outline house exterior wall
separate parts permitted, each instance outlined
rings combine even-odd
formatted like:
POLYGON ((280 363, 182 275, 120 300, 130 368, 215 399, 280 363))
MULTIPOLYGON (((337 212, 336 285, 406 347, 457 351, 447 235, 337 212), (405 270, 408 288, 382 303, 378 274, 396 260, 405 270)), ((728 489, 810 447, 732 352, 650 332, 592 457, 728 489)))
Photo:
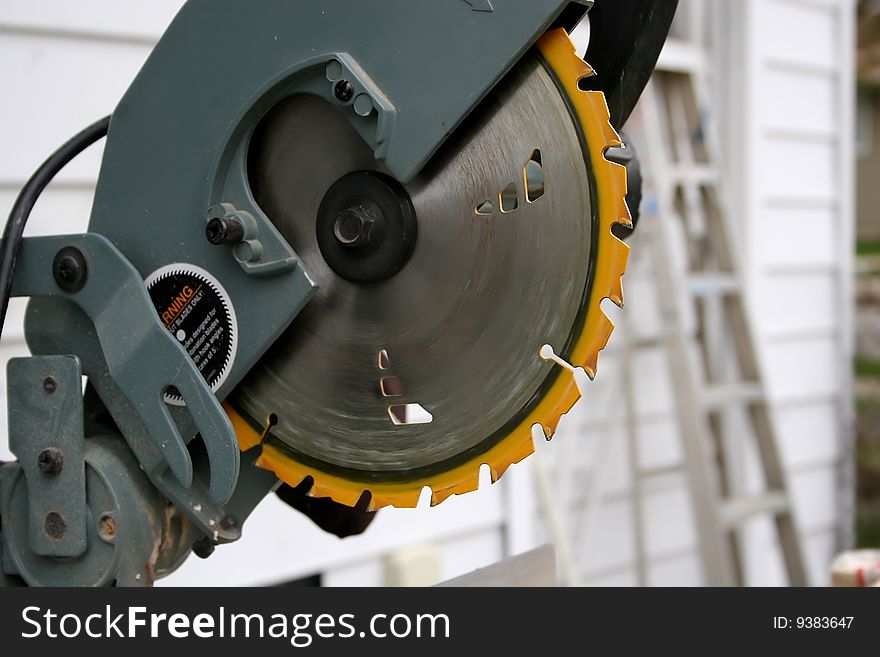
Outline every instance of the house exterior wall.
MULTIPOLYGON (((733 216, 743 218, 741 234, 750 298, 804 548, 814 583, 828 582, 828 564, 835 549, 851 541, 852 495, 851 461, 852 275, 854 244, 854 47, 855 4, 847 0, 748 0, 737 20, 728 13, 737 9, 726 3, 726 21, 744 21, 723 70, 739 66, 742 73, 722 104, 739 115, 729 136, 728 163, 740 187, 733 190, 733 216)), ((749 537, 749 574, 755 583, 777 583, 783 580, 779 562, 763 558, 773 541, 769 523, 757 523, 749 537)))
MULTIPOLYGON (((844 502, 849 491, 842 448, 848 433, 849 312, 847 307, 853 208, 847 194, 852 184, 851 155, 851 2, 847 0, 706 0, 691 14, 708 27, 704 40, 719 73, 714 85, 726 110, 718 119, 727 148, 725 160, 740 227, 751 301, 758 312, 760 337, 813 581, 824 582, 830 555, 847 534, 844 502)), ((592 584, 635 584, 634 544, 643 540, 649 555, 649 584, 700 584, 702 580, 685 480, 672 474, 644 491, 645 511, 638 529, 634 525, 626 439, 616 418, 620 353, 611 346, 589 399, 566 418, 556 441, 540 447, 538 458, 514 467, 500 483, 433 509, 384 510, 366 535, 342 542, 322 533, 306 519, 272 498, 258 508, 239 543, 219 548, 208 561, 193 560, 165 582, 177 584, 265 584, 323 572, 325 584, 379 585, 387 581, 387 557, 406 546, 431 545, 440 578, 447 579, 541 544, 553 536, 535 482, 536 472, 551 478, 551 501, 564 499, 561 524, 570 536, 580 581, 592 584), (583 508, 586 496, 601 503, 583 508)), ((9 0, 0 7, 0 88, 7 100, 0 107, 0 213, 5 216, 25 179, 56 146, 86 125, 111 111, 180 4, 179 0, 155 0, 121 3, 110 0, 9 0)), ((648 348, 634 354, 634 396, 639 406, 638 460, 649 466, 672 465, 681 459, 663 353, 648 348)), ((29 235, 79 232, 86 228, 101 152, 98 145, 74 162, 44 194, 27 229, 29 235)), ((626 279, 631 324, 648 333, 657 330, 655 301, 650 280, 636 267, 626 279)), ((782 573, 765 556, 768 530, 757 526, 750 536, 750 573, 753 583, 777 583, 782 573)), ((12 304, 0 351, 0 360, 26 353, 21 330, 22 302, 12 304)), ((0 380, 0 395, 5 396, 5 375, 0 380)))

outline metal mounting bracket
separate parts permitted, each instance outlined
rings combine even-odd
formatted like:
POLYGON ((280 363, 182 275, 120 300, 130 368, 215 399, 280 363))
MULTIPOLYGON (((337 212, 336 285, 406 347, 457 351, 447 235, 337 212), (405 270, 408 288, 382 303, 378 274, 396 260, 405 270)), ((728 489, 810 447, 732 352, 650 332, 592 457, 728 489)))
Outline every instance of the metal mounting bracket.
POLYGON ((16 455, 23 470, 28 491, 29 545, 34 554, 49 557, 78 557, 86 551, 86 500, 81 369, 78 358, 71 356, 45 356, 13 359, 7 364, 9 439, 10 449, 16 455))
POLYGON ((54 297, 68 299, 80 307, 93 322, 111 377, 143 424, 150 439, 158 448, 177 480, 187 489, 193 483, 193 464, 187 445, 162 398, 169 388, 174 387, 186 402, 187 409, 204 440, 210 464, 210 497, 221 505, 232 497, 238 478, 240 461, 238 445, 230 420, 186 351, 163 326, 149 297, 141 276, 112 243, 101 235, 91 233, 82 235, 28 238, 23 241, 13 288, 13 297, 54 297))

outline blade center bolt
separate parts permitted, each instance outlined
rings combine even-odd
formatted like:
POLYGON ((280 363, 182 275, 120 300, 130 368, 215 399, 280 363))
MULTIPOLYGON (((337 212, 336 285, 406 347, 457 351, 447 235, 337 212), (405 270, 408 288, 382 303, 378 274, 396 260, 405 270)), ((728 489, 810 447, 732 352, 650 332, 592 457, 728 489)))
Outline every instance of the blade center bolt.
POLYGON ((360 206, 354 206, 340 211, 336 216, 334 227, 334 233, 338 241, 346 247, 354 247, 369 242, 371 235, 372 226, 374 222, 373 218, 367 210, 360 206))

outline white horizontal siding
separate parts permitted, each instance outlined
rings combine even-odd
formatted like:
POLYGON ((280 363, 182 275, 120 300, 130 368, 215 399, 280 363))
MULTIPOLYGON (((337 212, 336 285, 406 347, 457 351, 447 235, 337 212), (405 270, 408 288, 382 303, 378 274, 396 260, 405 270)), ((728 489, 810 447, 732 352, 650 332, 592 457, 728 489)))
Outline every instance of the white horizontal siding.
POLYGON ((779 268, 811 267, 818 269, 828 269, 838 262, 836 226, 841 222, 838 208, 828 207, 786 207, 768 203, 759 209, 753 224, 760 227, 761 238, 754 241, 753 265, 763 271, 779 268))
MULTIPOLYGON (((0 28, 0 80, 6 100, 0 107, 0 121, 4 127, 0 147, 7 156, 0 160, 0 186, 19 185, 58 146, 88 125, 112 112, 121 96, 149 53, 149 46, 119 42, 105 42, 37 34, 3 32, 0 28)), ((70 184, 86 184, 94 181, 100 161, 101 148, 97 147, 76 159, 58 178, 59 182, 70 184)))
POLYGON ((19 31, 28 34, 47 32, 78 37, 92 41, 107 39, 118 41, 140 41, 148 44, 157 40, 182 5, 182 0, 142 0, 121 3, 116 0, 41 0, 37 3, 24 0, 6 0, 0 8, 0 24, 4 31, 19 31))
POLYGON ((758 22, 753 33, 749 35, 751 45, 760 48, 765 61, 786 63, 800 67, 808 67, 814 64, 816 68, 833 68, 849 62, 842 62, 844 54, 848 57, 852 50, 842 50, 841 38, 843 34, 839 20, 846 13, 845 20, 850 20, 852 7, 849 0, 759 0, 753 4, 758 22))
MULTIPOLYGON (((838 478, 849 429, 849 286, 852 225, 851 186, 852 43, 853 3, 848 0, 750 0, 745 8, 750 32, 743 93, 748 100, 743 125, 741 163, 745 170, 744 232, 750 265, 748 281, 780 439, 812 581, 825 584, 834 549, 846 541, 848 483, 838 478)), ((773 540, 769 528, 750 528, 748 570, 755 583, 779 583, 780 563, 767 567, 766 550, 773 540)), ((760 480, 752 457, 752 483, 760 480)))
POLYGON ((837 305, 837 274, 812 266, 791 268, 790 273, 776 273, 766 276, 763 284, 753 293, 758 331, 769 338, 776 336, 785 338, 794 333, 809 331, 830 334, 838 326, 837 305))
MULTIPOLYGON (((134 50, 137 54, 132 63, 132 47, 127 44, 105 44, 93 49, 91 41, 78 38, 49 36, 35 21, 28 25, 9 23, 16 3, 5 3, 0 13, 0 86, 4 97, 16 101, 0 103, 0 149, 5 155, 0 162, 0 216, 7 217, 22 184, 48 155, 64 141, 93 121, 111 112, 126 85, 126 78, 135 73, 150 49, 140 44, 134 50)), ((25 235, 41 235, 82 232, 87 226, 102 148, 99 144, 82 155, 44 192, 33 212, 25 235)), ((10 357, 27 355, 22 326, 24 300, 12 299, 0 349, 0 385, 5 400, 5 365, 10 357)), ((5 440, 0 442, 0 459, 10 457, 5 440)), ((3 436, 6 435, 6 414, 2 413, 3 436)))
POLYGON ((836 126, 835 113, 837 101, 834 77, 826 72, 807 72, 795 67, 787 70, 779 66, 767 68, 757 82, 765 111, 763 122, 767 131, 790 132, 798 132, 804 136, 825 137, 833 137, 836 126))
MULTIPOLYGON (((146 34, 108 39, 85 29, 91 21, 109 28, 113 15, 120 19, 125 7, 108 0, 83 4, 48 0, 40 3, 4 2, 0 8, 0 90, 7 102, 0 104, 0 151, 5 155, 0 161, 0 216, 7 216, 22 185, 33 172, 59 145, 96 120, 110 113, 149 53, 151 41, 158 37, 160 28, 148 39, 146 34), (68 15, 76 15, 78 22, 67 22, 68 15)), ((33 211, 26 230, 27 236, 79 233, 87 227, 103 144, 96 144, 73 161, 44 192, 33 211)), ((5 365, 10 357, 28 355, 23 339, 22 323, 26 301, 14 298, 10 304, 0 349, 0 386, 5 400, 5 365)), ((4 439, 0 444, 0 459, 10 456, 4 439)), ((0 422, 5 437, 6 417, 5 411, 0 422)), ((141 9, 149 12, 149 4, 141 3, 141 9)))

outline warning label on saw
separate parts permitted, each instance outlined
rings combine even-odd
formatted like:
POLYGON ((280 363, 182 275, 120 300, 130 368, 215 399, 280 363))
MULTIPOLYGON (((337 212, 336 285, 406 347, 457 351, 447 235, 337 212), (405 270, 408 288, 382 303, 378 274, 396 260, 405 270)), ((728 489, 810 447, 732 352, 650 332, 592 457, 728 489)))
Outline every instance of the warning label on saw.
MULTIPOLYGON (((181 344, 215 393, 225 381, 233 364, 237 347, 237 324, 230 298, 218 281, 207 271, 190 264, 173 264, 159 269, 146 279, 146 283, 151 299, 164 325, 181 344)), ((166 401, 173 404, 182 404, 184 400, 172 390, 165 395, 166 401)))

